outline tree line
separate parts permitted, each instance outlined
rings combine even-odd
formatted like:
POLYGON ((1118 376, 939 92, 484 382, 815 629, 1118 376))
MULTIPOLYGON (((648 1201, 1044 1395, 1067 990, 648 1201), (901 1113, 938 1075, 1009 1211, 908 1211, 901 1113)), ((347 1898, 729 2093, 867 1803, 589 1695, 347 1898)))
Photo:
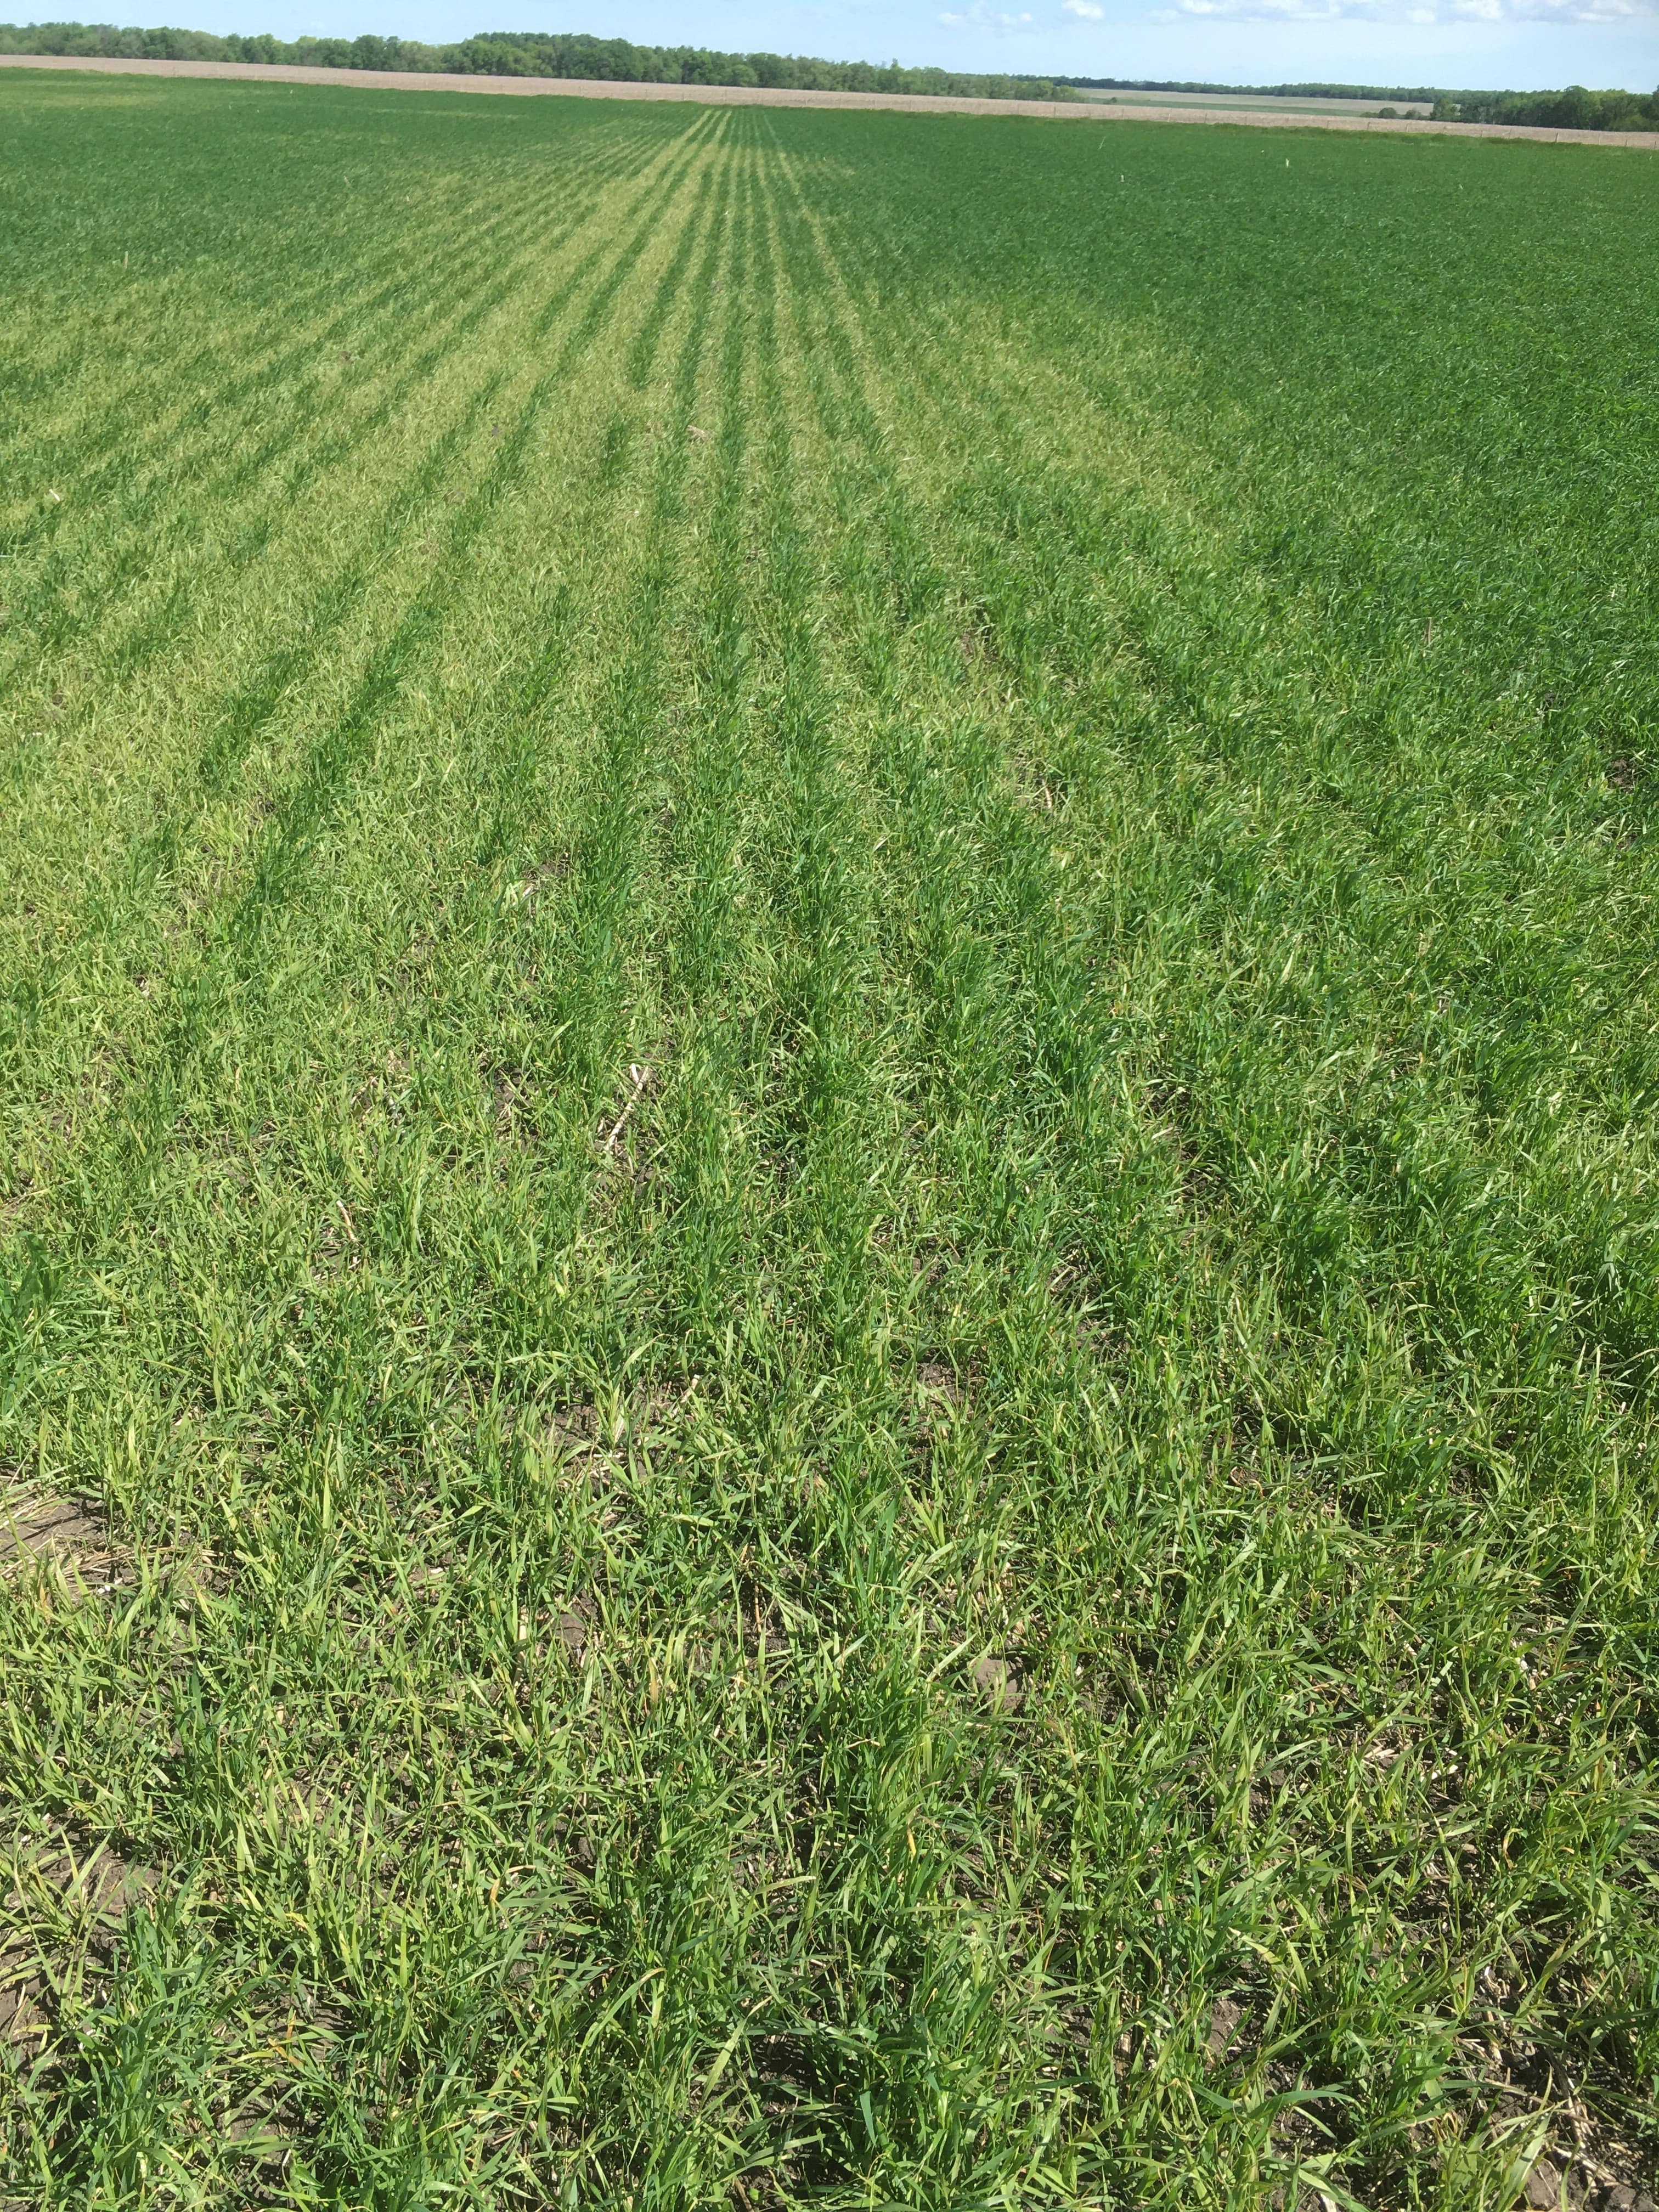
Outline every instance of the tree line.
POLYGON ((507 76, 541 76, 596 81, 841 91, 895 92, 994 99, 1067 100, 1080 97, 1049 79, 846 62, 761 52, 730 53, 690 46, 656 47, 575 33, 487 32, 452 45, 435 46, 367 33, 352 40, 313 36, 286 42, 268 35, 219 34, 192 30, 58 23, 0 27, 0 52, 168 60, 202 60, 507 76))
POLYGON ((1501 92, 1442 93, 1437 96, 1432 112, 1435 119, 1592 131, 1659 131, 1659 91, 1642 96, 1620 89, 1594 90, 1574 85, 1562 90, 1530 93, 1501 92))
POLYGON ((1431 103, 1442 95, 1434 87, 1402 88, 1318 82, 1243 85, 1200 81, 1140 80, 1071 76, 1055 78, 1056 84, 1080 90, 1158 92, 1196 94, 1249 95, 1281 99, 1346 99, 1368 101, 1401 101, 1418 104, 1431 103))

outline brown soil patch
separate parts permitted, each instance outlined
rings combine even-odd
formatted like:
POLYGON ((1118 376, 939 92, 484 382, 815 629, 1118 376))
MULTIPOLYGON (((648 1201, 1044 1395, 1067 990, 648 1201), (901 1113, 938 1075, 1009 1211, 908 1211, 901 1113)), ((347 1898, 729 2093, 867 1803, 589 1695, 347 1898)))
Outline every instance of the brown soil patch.
POLYGON ((70 1952, 82 1960, 103 1960, 130 1908, 151 1896, 161 1879, 154 1869, 124 1861, 106 1840, 81 1850, 44 1844, 0 1872, 0 2043, 21 2044, 43 2042, 51 2029, 50 1993, 56 1974, 70 1964, 70 1952), (49 1924, 58 1930, 55 1942, 43 1932, 49 1924))
POLYGON ((70 1579, 89 1588, 109 1583, 115 1565, 102 1520, 88 1504, 44 1492, 0 1489, 0 1577, 21 1571, 34 1564, 55 1562, 70 1579))

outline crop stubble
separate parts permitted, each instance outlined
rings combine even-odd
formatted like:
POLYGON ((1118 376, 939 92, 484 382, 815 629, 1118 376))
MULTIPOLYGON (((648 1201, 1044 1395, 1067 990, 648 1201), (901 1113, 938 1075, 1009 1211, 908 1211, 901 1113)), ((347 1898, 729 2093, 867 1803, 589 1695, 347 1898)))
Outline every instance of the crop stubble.
POLYGON ((896 2202, 1498 2203, 1547 2158, 1576 2198, 1642 2174, 1656 2045, 1650 1829, 1654 1023, 1651 900, 1653 185, 1620 153, 561 103, 364 115, 353 93, 6 80, 13 312, 3 533, 3 1422, 4 2186, 46 2202, 896 2202))

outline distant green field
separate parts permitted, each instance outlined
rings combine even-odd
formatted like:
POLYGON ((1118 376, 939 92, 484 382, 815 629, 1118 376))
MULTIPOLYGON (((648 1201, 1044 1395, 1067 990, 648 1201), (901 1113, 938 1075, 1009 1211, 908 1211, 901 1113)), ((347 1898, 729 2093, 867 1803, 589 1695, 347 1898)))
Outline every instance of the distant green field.
POLYGON ((459 97, 15 73, 0 101, 0 2203, 9 2206, 1490 2208, 1652 2185, 1659 2154, 1659 1836, 1651 1780, 1659 1674, 1659 164, 1620 150, 1276 131, 459 97))
POLYGON ((1079 98, 1103 100, 1109 104, 1168 108, 1235 109, 1279 113, 1373 117, 1382 112, 1405 118, 1426 118, 1431 114, 1433 103, 1341 98, 1298 98, 1269 94, 1191 94, 1130 91, 1079 92, 1079 98))

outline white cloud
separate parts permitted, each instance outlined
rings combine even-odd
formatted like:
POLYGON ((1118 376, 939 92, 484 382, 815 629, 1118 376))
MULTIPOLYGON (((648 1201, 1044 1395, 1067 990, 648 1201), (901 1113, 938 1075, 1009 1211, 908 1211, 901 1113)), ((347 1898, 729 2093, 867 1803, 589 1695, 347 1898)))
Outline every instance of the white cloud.
POLYGON ((1407 23, 1415 26, 1445 24, 1635 24, 1659 18, 1659 0, 1433 0, 1433 4, 1423 4, 1423 0, 1176 0, 1175 7, 1160 7, 1146 19, 1158 24, 1188 20, 1297 23, 1346 21, 1407 23))
POLYGON ((994 10, 986 4, 984 0, 973 0, 973 4, 962 12, 941 12, 937 19, 941 24, 952 28, 981 29, 1003 33, 1021 30, 1033 24, 1033 16, 1028 12, 1014 15, 994 10))
POLYGON ((1104 11, 1102 6, 1095 3, 1095 0, 1061 0, 1062 12, 1068 13, 1080 19, 1097 21, 1103 19, 1104 11))

